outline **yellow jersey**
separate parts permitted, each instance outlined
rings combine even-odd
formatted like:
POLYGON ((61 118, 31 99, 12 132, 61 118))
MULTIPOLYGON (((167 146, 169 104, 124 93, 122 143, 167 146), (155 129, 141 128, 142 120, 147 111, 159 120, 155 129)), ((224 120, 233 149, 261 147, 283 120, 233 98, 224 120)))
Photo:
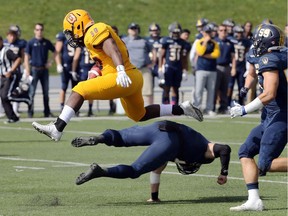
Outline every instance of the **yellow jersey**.
POLYGON ((118 65, 114 65, 113 60, 103 51, 102 47, 98 47, 103 41, 109 37, 112 37, 116 43, 117 46, 121 54, 126 72, 127 70, 135 68, 135 66, 130 62, 129 58, 129 54, 127 49, 124 43, 120 38, 109 25, 99 22, 100 23, 96 23, 89 28, 85 35, 84 42, 90 54, 90 56, 100 67, 104 76, 107 73, 115 72, 116 74, 116 66, 118 65))

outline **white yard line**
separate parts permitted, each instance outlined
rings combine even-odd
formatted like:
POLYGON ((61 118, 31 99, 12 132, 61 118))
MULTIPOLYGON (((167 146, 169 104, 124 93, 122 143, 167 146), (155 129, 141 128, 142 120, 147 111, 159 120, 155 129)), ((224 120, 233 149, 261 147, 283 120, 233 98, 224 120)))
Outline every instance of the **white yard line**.
MULTIPOLYGON (((35 159, 18 158, 12 157, 0 157, 0 160, 22 161, 26 161, 33 162, 61 164, 62 165, 54 165, 51 167, 68 167, 83 166, 87 167, 91 164, 79 163, 78 162, 62 161, 51 160, 35 159)), ((40 170, 46 168, 39 167, 19 166, 14 166, 17 172, 23 171, 23 169, 40 170)), ((288 184, 288 182, 286 181, 279 181, 269 180, 259 179, 259 182, 271 183, 284 184, 288 184)), ((214 175, 196 174, 192 174, 194 175, 189 175, 189 177, 203 177, 212 178, 216 178, 219 176, 214 175)), ((164 171, 163 174, 180 175, 182 175, 180 173, 176 172, 172 172, 164 171)), ((237 177, 229 176, 228 179, 239 180, 243 181, 245 179, 237 177)), ((232 164, 239 164, 239 162, 237 161, 231 161, 232 164)), ((101 165, 111 166, 114 164, 102 164, 101 165)), ((167 164, 170 166, 175 165, 172 163, 167 164)))

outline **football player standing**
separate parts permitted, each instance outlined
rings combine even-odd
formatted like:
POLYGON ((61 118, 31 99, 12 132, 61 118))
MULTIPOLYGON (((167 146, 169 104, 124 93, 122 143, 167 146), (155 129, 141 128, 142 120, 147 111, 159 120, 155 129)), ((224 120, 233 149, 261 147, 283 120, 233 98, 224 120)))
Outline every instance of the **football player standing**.
POLYGON ((258 179, 259 176, 265 176, 267 172, 287 172, 287 158, 278 158, 287 144, 287 81, 284 70, 287 70, 287 48, 284 48, 284 34, 280 28, 271 24, 260 24, 253 37, 253 44, 254 58, 248 61, 254 64, 256 70, 251 70, 246 79, 245 88, 249 89, 254 81, 258 78, 259 84, 262 91, 252 102, 244 106, 237 104, 230 109, 231 118, 242 116, 262 108, 261 120, 261 124, 257 126, 252 130, 244 143, 240 148, 238 153, 242 167, 242 171, 248 192, 248 200, 242 205, 230 208, 231 211, 262 211, 264 206, 259 194, 258 179), (258 166, 253 158, 259 154, 258 166))
POLYGON ((188 67, 188 52, 191 48, 187 42, 180 38, 180 35, 182 31, 181 25, 176 22, 172 22, 168 28, 169 32, 169 36, 161 38, 160 43, 161 43, 159 63, 159 75, 162 74, 164 75, 165 82, 163 86, 163 90, 162 103, 167 104, 177 105, 179 102, 179 89, 181 85, 182 77, 182 73, 187 73, 188 67), (170 101, 170 89, 172 90, 171 97, 171 102, 170 101))
POLYGON ((193 106, 190 101, 186 101, 180 105, 162 105, 154 104, 144 107, 144 101, 142 95, 143 78, 141 72, 130 62, 126 46, 120 38, 110 26, 102 22, 95 23, 88 12, 79 8, 68 13, 65 17, 63 23, 64 33, 71 47, 86 47, 90 53, 90 57, 102 68, 102 75, 95 78, 80 82, 73 88, 69 98, 60 115, 55 122, 45 125, 34 122, 32 124, 37 131, 46 135, 56 142, 60 140, 64 129, 73 116, 78 112, 85 100, 108 100, 116 98, 120 98, 123 107, 128 117, 135 121, 144 121, 161 116, 174 115, 185 115, 193 117, 200 121, 204 119, 201 111, 193 106))

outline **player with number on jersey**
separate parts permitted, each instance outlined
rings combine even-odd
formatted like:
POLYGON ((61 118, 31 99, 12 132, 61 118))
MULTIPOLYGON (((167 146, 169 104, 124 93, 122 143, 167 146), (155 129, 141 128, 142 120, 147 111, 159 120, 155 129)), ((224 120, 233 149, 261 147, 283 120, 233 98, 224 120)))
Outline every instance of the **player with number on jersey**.
POLYGON ((256 70, 250 70, 245 83, 245 88, 249 89, 257 78, 262 91, 253 101, 244 106, 237 104, 230 109, 231 118, 242 116, 260 109, 262 109, 261 119, 261 123, 252 130, 244 143, 240 148, 238 153, 242 167, 242 171, 248 192, 248 200, 242 205, 230 208, 231 211, 262 211, 264 206, 259 194, 259 187, 258 176, 265 176, 267 172, 287 172, 287 158, 279 158, 287 143, 287 79, 285 73, 287 69, 287 48, 284 48, 284 34, 280 28, 274 25, 268 24, 261 24, 256 30, 253 39, 253 48, 254 56, 249 55, 248 61, 254 64, 256 70), (258 153, 258 167, 254 158, 258 153))
POLYGON ((69 45, 67 40, 63 32, 59 32, 56 36, 56 41, 55 48, 57 53, 57 57, 59 62, 61 62, 57 64, 57 72, 60 74, 61 78, 60 102, 60 109, 62 110, 65 104, 66 92, 68 88, 69 83, 71 80, 71 88, 72 88, 78 83, 78 79, 76 74, 73 74, 77 72, 72 72, 72 65, 73 59, 75 52, 75 48, 74 48, 69 45))
POLYGON ((179 103, 179 89, 181 85, 182 77, 183 73, 187 73, 188 67, 188 56, 184 54, 187 54, 190 48, 188 44, 184 40, 179 37, 182 31, 181 25, 176 22, 172 22, 168 28, 169 32, 169 36, 161 38, 160 43, 161 43, 159 63, 159 75, 164 77, 165 82, 163 86, 163 90, 162 103, 165 104, 170 104, 170 89, 172 89, 171 98, 171 104, 176 105, 179 103))
POLYGON ((120 38, 110 26, 102 22, 95 23, 88 12, 84 10, 78 9, 70 12, 65 16, 63 23, 64 32, 70 46, 75 47, 86 47, 88 50, 92 59, 102 67, 102 75, 94 79, 90 79, 80 82, 75 86, 60 115, 55 122, 45 125, 34 122, 32 124, 35 129, 48 136, 53 140, 58 141, 60 140, 64 129, 73 116, 78 112, 85 100, 107 100, 116 98, 120 98, 123 107, 128 117, 135 121, 144 121, 162 116, 175 115, 185 115, 193 117, 200 121, 204 119, 201 111, 193 106, 190 101, 186 101, 180 105, 161 105, 155 104, 144 107, 144 103, 142 95, 143 78, 141 72, 130 62, 126 46, 120 38))

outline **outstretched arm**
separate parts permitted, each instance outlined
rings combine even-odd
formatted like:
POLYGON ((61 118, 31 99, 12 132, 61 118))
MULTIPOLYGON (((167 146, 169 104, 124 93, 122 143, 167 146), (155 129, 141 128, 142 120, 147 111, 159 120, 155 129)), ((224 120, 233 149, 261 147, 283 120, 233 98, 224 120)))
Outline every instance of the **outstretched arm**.
POLYGON ((150 182, 151 194, 151 198, 146 201, 148 202, 160 202, 159 195, 160 180, 160 176, 163 170, 166 168, 167 164, 167 163, 155 170, 150 172, 150 182))
POLYGON ((205 154, 205 158, 210 159, 216 158, 220 157, 221 167, 220 175, 218 176, 217 183, 221 185, 226 183, 227 181, 228 172, 230 159, 231 149, 229 145, 228 145, 209 143, 208 146, 208 148, 205 154))

